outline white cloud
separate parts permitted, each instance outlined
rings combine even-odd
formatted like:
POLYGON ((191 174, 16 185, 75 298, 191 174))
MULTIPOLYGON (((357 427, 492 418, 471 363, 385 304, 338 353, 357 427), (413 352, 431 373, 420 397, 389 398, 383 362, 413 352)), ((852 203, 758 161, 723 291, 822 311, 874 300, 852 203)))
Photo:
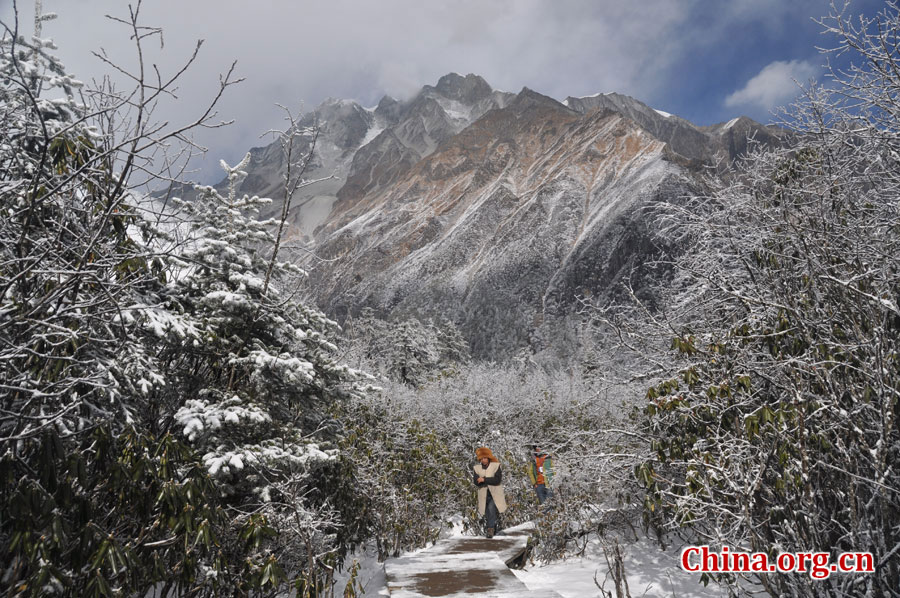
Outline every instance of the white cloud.
MULTIPOLYGON (((789 16, 817 0, 736 0, 724 4, 717 0, 649 0, 627 3, 616 0, 380 0, 376 2, 353 0, 264 0, 248 3, 241 0, 158 0, 142 3, 142 23, 165 29, 165 47, 161 50, 157 39, 147 39, 143 55, 170 75, 191 52, 196 38, 206 40, 195 65, 181 82, 177 101, 163 101, 155 113, 156 118, 178 124, 195 116, 215 89, 218 77, 237 58, 237 74, 247 81, 228 90, 219 106, 220 118, 237 121, 234 126, 196 133, 198 142, 211 148, 210 156, 194 163, 201 171, 195 176, 207 182, 219 178, 218 158, 237 162, 250 146, 269 143, 258 134, 281 125, 282 114, 274 102, 295 105, 302 100, 308 111, 326 97, 351 98, 373 106, 386 93, 401 99, 450 71, 481 74, 492 87, 517 92, 524 86, 559 99, 608 91, 624 93, 657 105, 679 91, 670 86, 687 59, 692 66, 722 43, 734 44, 730 32, 757 24, 793 22, 789 16)), ((55 38, 63 61, 73 75, 86 81, 110 71, 89 53, 102 46, 117 60, 133 68, 137 60, 126 29, 102 16, 128 14, 123 0, 43 0, 44 10, 58 12, 60 19, 45 24, 43 36, 55 38)), ((30 34, 33 0, 17 0, 22 27, 30 34)), ((11 3, 0 0, 0 19, 10 21, 11 3)))
POLYGON ((809 79, 815 78, 821 70, 810 61, 792 60, 790 61, 775 61, 767 65, 756 75, 747 81, 744 87, 728 95, 724 102, 727 107, 748 106, 758 107, 769 110, 788 102, 797 96, 800 91, 798 84, 805 84, 809 79))
MULTIPOLYGON (((196 64, 181 82, 178 101, 167 101, 158 107, 155 116, 174 123, 193 115, 213 93, 220 74, 237 58, 236 74, 247 80, 228 90, 218 108, 221 119, 235 119, 236 126, 197 133, 198 142, 212 149, 212 157, 195 162, 203 179, 216 180, 218 159, 238 160, 249 146, 269 143, 256 136, 280 124, 281 113, 274 103, 296 105, 301 99, 309 111, 327 96, 354 99, 373 106, 384 93, 402 99, 450 71, 480 74, 495 88, 517 92, 524 86, 560 99, 570 95, 587 95, 602 91, 617 91, 649 100, 659 92, 666 72, 680 56, 688 8, 695 0, 643 0, 638 8, 613 0, 560 0, 550 3, 539 0, 434 0, 380 0, 376 3, 354 0, 265 0, 248 4, 240 0, 157 0, 141 5, 142 23, 165 29, 165 48, 160 50, 158 39, 147 40, 143 53, 148 63, 157 64, 168 74, 192 51, 194 39, 206 39, 196 64)), ((78 78, 87 81, 109 70, 89 53, 102 45, 117 61, 135 67, 134 50, 125 27, 104 19, 103 14, 128 14, 122 0, 43 0, 43 10, 57 12, 60 18, 44 26, 44 36, 53 38, 68 69, 78 78)), ((18 0, 19 14, 23 27, 30 31, 33 0, 18 0)), ((0 19, 12 16, 0 0, 0 19)))

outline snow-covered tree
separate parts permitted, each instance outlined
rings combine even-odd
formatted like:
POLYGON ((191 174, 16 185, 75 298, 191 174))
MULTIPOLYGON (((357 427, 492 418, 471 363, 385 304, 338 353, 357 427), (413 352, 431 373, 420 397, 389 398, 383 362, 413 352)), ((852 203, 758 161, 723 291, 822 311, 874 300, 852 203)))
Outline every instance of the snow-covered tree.
POLYGON ((346 335, 351 346, 351 359, 355 356, 359 362, 393 380, 412 386, 420 386, 442 369, 451 368, 469 362, 468 344, 457 327, 450 321, 436 323, 430 319, 424 322, 416 318, 410 318, 400 321, 388 321, 377 318, 371 309, 366 308, 359 316, 348 323, 346 335))
MULTIPOLYGON (((335 324, 278 290, 281 276, 292 269, 270 251, 273 225, 246 216, 261 200, 203 189, 197 202, 180 206, 191 222, 176 223, 135 190, 153 175, 154 157, 196 125, 214 126, 212 107, 183 127, 152 121, 152 108, 178 81, 145 82, 142 67, 131 75, 136 87, 120 93, 107 81, 88 89, 66 73, 48 40, 25 38, 12 23, 0 41, 0 347, 0 592, 11 595, 109 596, 146 594, 207 596, 269 594, 292 583, 297 590, 317 591, 350 542, 346 501, 333 503, 326 492, 336 465, 329 403, 349 392, 354 373, 333 361, 335 324)), ((138 25, 139 2, 124 21, 138 46, 160 31, 138 25)), ((233 183, 241 176, 241 165, 226 168, 233 183)), ((233 81, 226 75, 212 104, 233 81)))
POLYGON ((111 318, 136 288, 155 279, 154 263, 128 229, 141 221, 121 181, 128 173, 114 174, 111 165, 114 148, 94 123, 98 114, 74 94, 82 84, 67 74, 49 52, 53 42, 41 40, 27 42, 8 28, 0 42, 0 132, 0 169, 3 217, 0 226, 3 241, 0 280, 4 340, 0 364, 6 400, 0 420, 0 437, 10 442, 35 438, 51 428, 75 435, 99 417, 130 419, 132 407, 126 399, 159 382, 148 359, 128 328, 111 324, 111 318))
MULTIPOLYGON (((148 164, 135 149, 172 138, 169 130, 147 128, 147 105, 110 92, 109 87, 86 89, 54 58, 52 41, 23 36, 15 23, 5 25, 0 44, 0 272, 0 511, 0 550, 3 567, 0 585, 9 595, 109 595, 114 587, 131 591, 166 580, 175 586, 196 586, 204 567, 213 563, 213 532, 229 525, 216 505, 216 493, 183 445, 169 437, 144 433, 142 418, 150 394, 165 383, 154 355, 139 341, 141 324, 117 318, 125 308, 144 301, 159 287, 164 265, 146 243, 149 230, 129 182, 134 171, 148 164), (190 544, 199 532, 203 540, 192 555, 172 548, 190 544), (122 118, 132 108, 134 119, 122 118)), ((37 24, 52 16, 36 13, 37 24)), ((137 89, 148 91, 141 80, 137 89)))
MULTIPOLYGON (((277 290, 281 276, 298 272, 293 265, 268 260, 274 222, 257 220, 258 206, 269 201, 253 197, 235 197, 234 191, 250 156, 233 168, 222 162, 230 181, 228 197, 204 186, 194 202, 180 203, 192 231, 180 252, 171 256, 175 273, 159 309, 178 318, 169 325, 161 322, 151 343, 163 365, 163 374, 170 383, 161 392, 160 403, 178 408, 170 412, 177 430, 202 456, 203 464, 227 497, 227 502, 246 514, 253 513, 275 531, 288 532, 299 517, 313 517, 318 511, 321 521, 330 521, 331 544, 320 537, 315 553, 327 553, 335 549, 334 537, 339 520, 334 518, 328 498, 316 490, 317 476, 332 475, 337 468, 333 439, 338 428, 326 416, 332 403, 351 394, 356 373, 334 361, 335 347, 328 338, 337 332, 336 324, 277 290)), ((283 533, 278 554, 272 553, 286 572, 290 563, 306 562, 306 542, 295 533, 297 545, 291 546, 283 533)), ((152 311, 144 310, 139 317, 152 317, 152 311)))
MULTIPOLYGON (((754 578, 771 596, 900 596, 900 272, 900 162, 898 130, 900 79, 896 49, 900 20, 897 7, 891 2, 877 18, 852 21, 839 12, 822 21, 854 64, 848 71, 831 71, 833 83, 824 89, 813 87, 789 113, 788 126, 798 133, 796 147, 755 152, 748 158, 738 178, 710 195, 669 207, 660 223, 665 235, 681 237, 691 248, 678 263, 681 283, 692 289, 683 320, 668 320, 678 372, 648 390, 644 432, 652 442, 653 456, 636 469, 648 492, 647 515, 673 529, 688 529, 695 539, 773 554, 788 551, 869 551, 874 555, 875 573, 838 575, 819 581, 804 575, 759 575, 754 578)), ((735 578, 721 574, 718 580, 731 583, 735 578)))

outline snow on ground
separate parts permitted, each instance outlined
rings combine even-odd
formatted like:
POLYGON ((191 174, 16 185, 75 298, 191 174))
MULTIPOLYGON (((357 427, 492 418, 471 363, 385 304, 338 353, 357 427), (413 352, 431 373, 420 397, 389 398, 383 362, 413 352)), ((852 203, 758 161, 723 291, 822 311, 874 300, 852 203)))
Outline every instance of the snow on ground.
MULTIPOLYGON (((335 595, 342 595, 350 575, 349 570, 356 560, 359 564, 358 580, 365 593, 364 597, 377 596, 389 596, 385 572, 383 563, 378 562, 376 548, 370 542, 347 558, 345 568, 335 574, 335 595)), ((439 538, 459 537, 465 535, 462 515, 451 516, 451 526, 442 531, 439 538)), ((433 544, 404 554, 406 556, 423 552, 433 544)))
MULTIPOLYGON (((654 541, 647 539, 619 541, 624 557, 628 586, 632 596, 648 598, 682 598, 725 597, 728 593, 711 583, 707 588, 702 585, 699 573, 686 573, 679 565, 680 549, 674 547, 663 552, 654 541)), ((553 590, 565 598, 599 598, 603 595, 595 583, 594 578, 603 584, 608 571, 600 540, 595 538, 589 542, 583 556, 569 558, 548 564, 530 563, 524 568, 512 572, 532 591, 553 590)), ((347 561, 359 560, 361 566, 359 578, 367 596, 388 596, 383 563, 378 563, 373 550, 369 548, 358 553, 347 561)), ((463 536, 462 517, 456 517, 455 525, 441 534, 442 538, 463 536)), ((347 577, 346 571, 337 576, 336 592, 343 592, 347 577)), ((605 589, 615 594, 614 584, 611 578, 606 582, 605 589)), ((407 553, 411 555, 421 553, 423 549, 407 553)))
POLYGON ((461 102, 435 94, 431 97, 437 101, 440 106, 451 119, 468 123, 471 119, 471 108, 461 102))
POLYGON ((373 546, 368 546, 359 550, 355 554, 348 558, 343 570, 336 572, 335 577, 335 595, 342 596, 350 576, 350 569, 356 561, 360 564, 357 576, 357 591, 360 586, 364 593, 360 594, 366 597, 383 596, 389 596, 383 564, 377 561, 377 553, 373 546))
POLYGON ((605 96, 613 95, 616 92, 599 92, 597 93, 585 96, 581 96, 575 99, 586 99, 598 97, 602 95, 605 96))
POLYGON ((314 231, 317 227, 325 222, 337 198, 335 195, 316 195, 306 201, 300 205, 295 217, 296 224, 301 234, 312 238, 314 231))
MULTIPOLYGON (((700 573, 688 573, 682 570, 679 563, 680 550, 673 549, 663 552, 656 543, 646 539, 642 539, 635 542, 619 543, 624 553, 625 570, 631 595, 636 597, 657 598, 685 598, 719 596, 728 594, 712 584, 705 588, 699 581, 700 573)), ((570 558, 544 565, 531 563, 521 570, 513 570, 514 574, 532 590, 552 589, 565 598, 587 598, 604 596, 594 582, 594 576, 602 585, 608 569, 599 539, 592 539, 582 557, 570 558)), ((614 584, 611 578, 606 582, 605 589, 615 594, 614 584)))
POLYGON ((368 130, 366 135, 359 145, 359 149, 363 147, 376 138, 380 133, 384 131, 386 127, 383 123, 375 123, 368 130))

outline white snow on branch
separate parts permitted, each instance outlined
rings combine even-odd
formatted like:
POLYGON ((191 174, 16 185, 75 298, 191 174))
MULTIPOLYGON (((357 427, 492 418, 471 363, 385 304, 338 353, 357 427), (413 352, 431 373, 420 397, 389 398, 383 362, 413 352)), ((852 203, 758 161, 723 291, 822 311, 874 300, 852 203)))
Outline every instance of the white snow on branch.
POLYGON ((247 465, 254 465, 270 467, 286 467, 297 466, 302 467, 314 462, 320 462, 334 459, 338 455, 336 450, 322 451, 317 444, 288 444, 281 446, 280 441, 272 440, 259 444, 249 445, 228 449, 222 447, 207 453, 202 457, 204 465, 212 476, 221 478, 242 471, 247 465))
POLYGON ((253 404, 245 404, 239 397, 235 396, 219 403, 211 403, 201 399, 193 399, 186 401, 185 405, 176 412, 175 419, 183 428, 182 433, 192 442, 206 431, 216 431, 226 424, 240 424, 241 422, 264 423, 271 421, 271 416, 261 408, 253 404))

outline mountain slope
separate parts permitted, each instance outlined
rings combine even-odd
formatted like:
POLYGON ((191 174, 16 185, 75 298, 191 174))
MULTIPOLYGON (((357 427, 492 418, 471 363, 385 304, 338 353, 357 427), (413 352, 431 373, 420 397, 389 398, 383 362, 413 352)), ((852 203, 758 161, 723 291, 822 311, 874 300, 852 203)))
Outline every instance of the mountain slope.
MULTIPOLYGON (((300 120, 299 127, 312 127, 318 130, 313 156, 303 175, 306 180, 327 179, 299 189, 292 199, 288 235, 295 240, 311 242, 316 228, 324 222, 341 193, 366 192, 380 181, 388 183, 431 152, 443 141, 456 134, 487 111, 504 105, 514 94, 495 91, 479 76, 451 73, 441 78, 435 86, 426 86, 415 96, 405 103, 385 95, 374 109, 368 109, 351 100, 327 99, 300 120)), ((273 202, 268 210, 260 214, 265 218, 280 215, 284 193, 282 176, 286 166, 281 143, 275 139, 270 145, 250 149, 251 159, 247 169, 248 175, 237 189, 238 193, 271 197, 273 202)), ((294 156, 302 156, 309 150, 312 140, 309 136, 295 139, 294 156)), ((182 197, 190 199, 194 193, 190 185, 173 188, 182 197)), ((227 186, 224 180, 214 186, 222 190, 227 186)))
POLYGON ((677 167, 664 159, 665 144, 622 115, 611 111, 593 111, 585 116, 526 88, 505 108, 493 110, 447 142, 379 192, 361 195, 352 202, 340 199, 320 235, 317 255, 331 261, 329 267, 315 269, 311 285, 324 308, 341 317, 365 305, 395 316, 448 317, 456 321, 471 342, 474 355, 504 358, 527 344, 537 351, 562 342, 578 294, 602 294, 636 262, 650 255, 628 225, 638 217, 637 211, 662 190, 671 195, 687 192, 690 182, 677 167))
MULTIPOLYGON (((341 320, 368 306, 387 319, 412 316, 454 320, 467 337, 476 356, 503 359, 523 349, 562 356, 576 345, 582 327, 577 315, 580 296, 610 296, 625 278, 651 304, 650 283, 668 274, 652 262, 671 248, 657 246, 648 227, 654 203, 701 191, 701 173, 712 164, 726 165, 746 151, 748 133, 767 143, 777 142, 782 133, 744 118, 704 128, 616 93, 558 101, 525 88, 518 95, 493 90, 480 76, 448 74, 404 103, 385 96, 373 110, 348 101, 326 100, 305 122, 319 122, 320 134, 308 178, 334 173, 339 177, 303 190, 291 215, 291 237, 309 240, 313 255, 297 254, 311 270, 309 291, 321 308, 341 320)), ((278 187, 279 147, 257 148, 242 191, 259 194, 278 187)))

